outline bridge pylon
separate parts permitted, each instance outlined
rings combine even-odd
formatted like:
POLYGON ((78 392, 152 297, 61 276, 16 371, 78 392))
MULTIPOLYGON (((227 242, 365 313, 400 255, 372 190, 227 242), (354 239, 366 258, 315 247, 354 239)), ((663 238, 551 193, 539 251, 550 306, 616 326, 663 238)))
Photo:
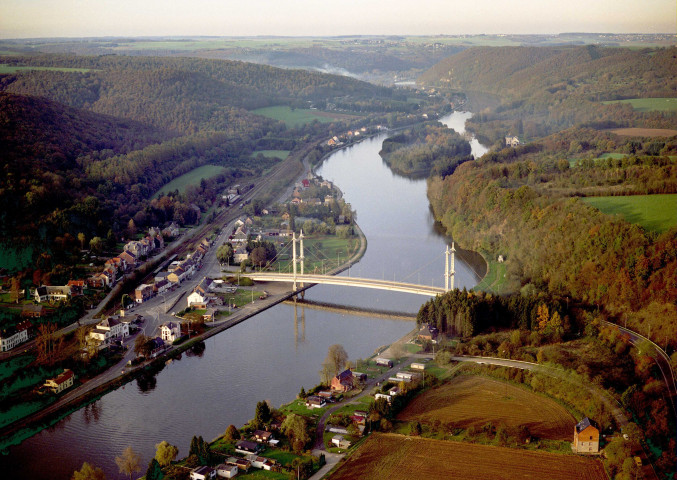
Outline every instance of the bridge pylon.
POLYGON ((455 269, 455 251, 456 253, 454 242, 452 242, 451 249, 447 246, 445 253, 445 291, 449 291, 454 289, 455 269))
MULTIPOLYGON (((300 263, 301 275, 304 275, 304 254, 303 233, 301 229, 299 238, 297 238, 294 231, 293 234, 292 240, 293 266, 293 291, 296 292, 298 288, 297 285, 297 264, 300 263), (300 256, 297 257, 297 251, 296 247, 297 239, 300 244, 300 256)), ((304 284, 300 282, 300 287, 303 288, 304 284)))

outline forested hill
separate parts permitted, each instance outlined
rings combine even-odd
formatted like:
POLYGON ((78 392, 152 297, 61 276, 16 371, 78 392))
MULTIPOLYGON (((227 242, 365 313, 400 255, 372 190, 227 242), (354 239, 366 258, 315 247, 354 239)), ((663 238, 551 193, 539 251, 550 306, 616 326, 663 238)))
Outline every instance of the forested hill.
POLYGON ((112 56, 82 57, 64 55, 0 56, 0 62, 11 66, 49 68, 58 70, 20 70, 12 74, 0 76, 0 89, 11 93, 46 97, 67 105, 150 124, 156 127, 184 133, 193 133, 200 130, 226 130, 232 119, 232 111, 239 108, 250 109, 282 103, 313 101, 341 98, 343 102, 370 99, 388 100, 392 95, 392 90, 345 77, 297 70, 288 70, 242 62, 191 58, 125 57, 112 56))
POLYGON ((501 98, 500 106, 477 115, 468 125, 486 139, 493 142, 508 134, 524 135, 527 140, 543 136, 579 124, 602 127, 633 126, 670 128, 677 124, 677 117, 672 113, 648 113, 636 112, 628 105, 603 105, 601 101, 641 97, 677 97, 677 48, 643 49, 636 50, 590 46, 575 47, 478 47, 465 50, 442 61, 419 78, 420 83, 439 88, 492 94, 501 98))

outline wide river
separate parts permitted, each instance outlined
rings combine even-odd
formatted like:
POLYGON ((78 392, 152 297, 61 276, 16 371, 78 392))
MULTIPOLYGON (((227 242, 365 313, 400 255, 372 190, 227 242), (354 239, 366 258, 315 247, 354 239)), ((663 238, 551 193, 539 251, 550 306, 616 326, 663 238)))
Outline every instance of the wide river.
MULTIPOLYGON (((319 383, 319 371, 330 344, 342 344, 352 360, 370 356, 378 347, 396 341, 415 327, 413 322, 375 318, 299 308, 296 313, 291 305, 279 305, 207 340, 205 350, 201 356, 184 355, 164 368, 150 384, 133 382, 70 415, 52 427, 11 448, 9 454, 0 458, 1 478, 66 480, 86 461, 103 469, 109 479, 121 477, 114 459, 129 445, 142 456, 142 475, 154 454, 155 444, 165 440, 179 447, 179 457, 187 455, 192 435, 200 435, 209 441, 224 432, 229 423, 240 426, 253 417, 256 401, 268 400, 275 406, 291 401, 303 385, 307 389, 319 383)), ((378 155, 385 134, 333 153, 316 172, 337 185, 358 215, 357 219, 369 242, 364 259, 343 274, 444 286, 444 251, 449 241, 436 231, 426 195, 426 180, 411 180, 393 174, 378 155)), ((346 287, 316 286, 306 292, 306 299, 332 303, 416 313, 427 297, 346 287)), ((482 259, 471 252, 459 251, 457 255, 455 286, 471 288, 477 283, 484 268, 482 259)), ((444 123, 460 132, 469 113, 455 112, 442 119, 444 123)), ((473 152, 477 157, 487 150, 473 140, 473 152)))

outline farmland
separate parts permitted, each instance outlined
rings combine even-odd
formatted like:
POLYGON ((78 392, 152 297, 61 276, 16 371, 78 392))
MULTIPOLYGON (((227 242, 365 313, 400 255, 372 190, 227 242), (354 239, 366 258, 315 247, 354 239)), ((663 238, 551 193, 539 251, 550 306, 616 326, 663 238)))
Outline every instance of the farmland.
POLYGON ((188 185, 199 185, 201 179, 208 179, 218 175, 226 170, 225 167, 213 165, 204 165, 194 169, 189 172, 174 179, 170 182, 164 185, 154 196, 154 199, 163 194, 177 190, 181 193, 183 193, 188 185))
POLYGON ((619 128, 615 129, 609 130, 610 132, 621 136, 642 137, 671 137, 677 135, 677 130, 671 129, 647 128, 619 128))
POLYGON ((446 479, 451 478, 456 480, 511 479, 519 478, 525 480, 546 478, 552 480, 575 478, 582 480, 607 479, 601 461, 570 455, 562 455, 531 451, 516 451, 509 448, 434 440, 417 437, 407 437, 391 434, 372 434, 359 448, 335 473, 330 476, 330 480, 339 480, 359 478, 363 480, 402 478, 446 479))
POLYGON ((555 402, 509 384, 479 376, 461 376, 435 389, 430 390, 415 398, 398 416, 398 420, 431 423, 438 420, 443 424, 451 423, 457 428, 480 427, 488 422, 496 425, 501 424, 508 428, 526 425, 532 435, 539 438, 555 440, 566 440, 572 438, 575 420, 567 410, 555 402))
POLYGON ((656 111, 673 112, 677 111, 677 98, 635 98, 631 99, 608 101, 601 102, 605 104, 626 103, 631 105, 634 110, 642 112, 656 111))
POLYGON ((635 223, 650 231, 663 232, 677 225, 677 194, 659 194, 653 195, 616 196, 608 197, 589 197, 581 199, 587 204, 597 208, 604 213, 612 215, 618 214, 631 223, 635 223))

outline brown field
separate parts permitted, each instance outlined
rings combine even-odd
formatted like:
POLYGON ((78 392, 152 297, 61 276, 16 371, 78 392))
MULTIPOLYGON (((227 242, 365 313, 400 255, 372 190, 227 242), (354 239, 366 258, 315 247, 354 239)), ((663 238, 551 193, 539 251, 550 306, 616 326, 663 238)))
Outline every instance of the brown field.
POLYGON ((554 480, 575 478, 579 480, 603 480, 607 479, 601 461, 572 455, 563 455, 534 451, 517 450, 501 447, 434 440, 417 437, 406 437, 399 435, 374 433, 331 476, 330 480, 384 480, 417 478, 424 479, 485 480, 538 480, 545 479, 554 480))
POLYGON ((437 419, 443 424, 452 424, 457 428, 479 427, 491 421, 496 427, 500 422, 507 427, 527 426, 532 435, 539 438, 557 440, 568 440, 573 438, 573 433, 576 422, 573 416, 563 407, 554 401, 506 383, 479 376, 460 376, 415 398, 398 416, 398 420, 408 421, 417 420, 423 423, 431 423, 437 419))
POLYGON ((671 137, 677 135, 677 130, 671 129, 663 129, 641 128, 620 128, 608 130, 612 133, 622 136, 645 137, 671 137))

